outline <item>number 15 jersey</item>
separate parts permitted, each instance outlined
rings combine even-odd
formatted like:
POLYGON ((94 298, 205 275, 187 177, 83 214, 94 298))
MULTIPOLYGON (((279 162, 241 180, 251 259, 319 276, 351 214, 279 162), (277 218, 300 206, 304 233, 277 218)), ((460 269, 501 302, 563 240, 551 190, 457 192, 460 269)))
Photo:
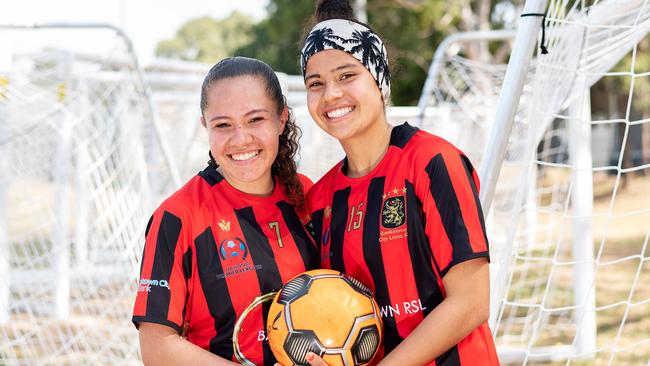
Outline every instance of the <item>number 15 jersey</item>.
MULTIPOLYGON (((478 195, 478 178, 469 161, 459 150, 445 140, 405 124, 393 128, 388 149, 381 161, 369 174, 356 179, 345 176, 346 159, 339 163, 320 179, 309 192, 308 201, 317 242, 321 248, 321 266, 344 272, 356 278, 373 289, 384 320, 385 335, 384 342, 385 351, 390 352, 445 298, 445 291, 442 279, 455 264, 478 257, 488 257, 488 245, 478 195)), ((487 321, 437 359, 432 365, 499 365, 487 321)))

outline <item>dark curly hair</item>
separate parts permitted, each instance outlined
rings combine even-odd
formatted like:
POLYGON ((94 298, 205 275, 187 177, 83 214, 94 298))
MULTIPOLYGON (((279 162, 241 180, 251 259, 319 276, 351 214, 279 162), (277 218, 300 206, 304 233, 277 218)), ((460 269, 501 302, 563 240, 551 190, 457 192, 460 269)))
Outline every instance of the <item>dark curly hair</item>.
MULTIPOLYGON (((278 153, 271 169, 272 176, 277 177, 282 185, 285 193, 289 199, 290 203, 299 208, 304 208, 305 203, 303 188, 297 174, 297 165, 295 159, 299 149, 298 141, 301 135, 301 131, 297 124, 284 96, 277 76, 270 66, 260 60, 239 56, 224 59, 212 67, 202 83, 200 107, 202 116, 208 104, 207 95, 211 86, 218 80, 242 76, 252 76, 261 78, 265 83, 268 97, 275 102, 278 115, 286 105, 289 112, 283 132, 279 137, 279 146, 278 153)), ((216 168, 218 166, 211 153, 208 164, 216 168)))

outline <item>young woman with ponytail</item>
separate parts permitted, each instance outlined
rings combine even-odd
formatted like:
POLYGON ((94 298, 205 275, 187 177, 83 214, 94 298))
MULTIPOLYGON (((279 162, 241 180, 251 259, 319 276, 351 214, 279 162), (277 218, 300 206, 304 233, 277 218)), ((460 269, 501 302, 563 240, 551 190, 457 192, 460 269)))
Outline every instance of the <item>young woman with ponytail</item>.
MULTIPOLYGON (((301 56, 301 62, 310 114, 319 127, 339 141, 347 156, 321 178, 309 192, 308 200, 323 266, 344 272, 360 280, 373 290, 384 317, 384 359, 376 360, 381 365, 499 365, 491 332, 488 326, 489 298, 488 243, 478 196, 479 184, 478 177, 469 160, 461 151, 445 140, 405 123, 394 127, 387 121, 385 107, 389 99, 391 78, 385 48, 381 39, 370 27, 355 20, 350 4, 345 0, 325 0, 319 2, 310 32, 305 38, 301 56)), ((308 355, 311 365, 324 365, 323 360, 312 353, 308 355)))
MULTIPOLYGON (((201 123, 207 130, 210 147, 210 161, 207 167, 162 203, 154 213, 147 227, 140 279, 133 315, 133 322, 139 330, 142 359, 146 365, 238 365, 234 360, 232 339, 235 321, 257 296, 279 290, 283 283, 299 273, 318 267, 318 252, 304 225, 309 220, 303 195, 312 184, 307 178, 297 173, 294 159, 297 151, 299 130, 287 105, 275 73, 269 66, 258 60, 241 57, 224 59, 211 69, 204 80, 201 92, 201 123)), ((243 354, 257 365, 272 365, 276 363, 264 334, 265 314, 260 306, 247 317, 246 331, 239 334, 239 346, 243 354)))

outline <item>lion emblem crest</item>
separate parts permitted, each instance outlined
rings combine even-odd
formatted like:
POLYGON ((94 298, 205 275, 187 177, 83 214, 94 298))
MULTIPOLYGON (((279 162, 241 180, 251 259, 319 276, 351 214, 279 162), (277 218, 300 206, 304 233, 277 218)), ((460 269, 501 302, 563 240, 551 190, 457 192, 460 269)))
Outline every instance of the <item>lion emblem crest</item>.
POLYGON ((403 196, 399 196, 397 197, 392 197, 385 200, 382 209, 382 213, 381 222, 383 227, 391 229, 396 228, 402 225, 405 221, 405 201, 403 196))

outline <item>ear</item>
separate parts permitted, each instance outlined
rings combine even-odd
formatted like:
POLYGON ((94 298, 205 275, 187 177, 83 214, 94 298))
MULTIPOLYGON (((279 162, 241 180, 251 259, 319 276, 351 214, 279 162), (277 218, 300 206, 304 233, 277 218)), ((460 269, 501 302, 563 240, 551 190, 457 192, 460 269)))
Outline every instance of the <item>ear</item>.
POLYGON ((206 128, 207 128, 206 122, 204 117, 202 115, 200 118, 200 122, 203 127, 206 128))
POLYGON ((283 109, 280 116, 280 134, 282 134, 286 125, 286 123, 289 117, 289 111, 287 106, 285 105, 283 108, 283 109))

